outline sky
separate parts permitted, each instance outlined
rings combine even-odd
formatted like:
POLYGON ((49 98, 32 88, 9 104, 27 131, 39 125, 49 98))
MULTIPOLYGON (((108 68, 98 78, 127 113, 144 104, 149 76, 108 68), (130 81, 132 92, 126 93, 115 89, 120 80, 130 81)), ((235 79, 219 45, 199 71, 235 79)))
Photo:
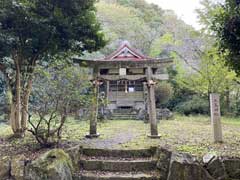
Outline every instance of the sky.
POLYGON ((159 5, 162 9, 169 9, 174 10, 178 17, 185 21, 186 23, 191 25, 197 29, 201 28, 200 27, 200 25, 198 23, 197 14, 194 10, 200 7, 200 0, 146 0, 147 2, 152 3, 159 5))

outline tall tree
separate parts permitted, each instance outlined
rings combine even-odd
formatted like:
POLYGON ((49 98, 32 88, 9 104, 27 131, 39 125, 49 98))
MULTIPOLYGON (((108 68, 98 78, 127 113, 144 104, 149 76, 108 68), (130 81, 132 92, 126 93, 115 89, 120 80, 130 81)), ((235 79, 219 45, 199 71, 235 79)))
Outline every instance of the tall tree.
POLYGON ((240 62, 239 64, 240 56, 240 5, 238 0, 227 0, 222 3, 214 3, 208 0, 204 0, 202 3, 204 7, 203 9, 199 11, 201 20, 209 29, 212 35, 214 35, 218 41, 218 46, 222 52, 226 53, 226 57, 225 62, 240 76, 240 62))
POLYGON ((54 55, 59 54, 69 55, 69 52, 81 53, 86 50, 90 51, 94 51, 105 45, 104 37, 100 30, 100 25, 97 21, 95 15, 95 10, 94 6, 95 0, 0 0, 0 69, 3 73, 7 81, 9 90, 12 95, 11 112, 10 121, 14 134, 18 136, 22 136, 27 128, 27 114, 29 103, 29 98, 32 88, 34 70, 38 64, 49 61, 54 55))
POLYGON ((212 48, 209 50, 207 50, 203 52, 199 52, 201 59, 201 61, 198 68, 195 68, 193 65, 191 73, 187 72, 181 68, 181 64, 178 64, 177 67, 179 73, 177 77, 175 78, 179 85, 193 91, 202 95, 206 95, 209 96, 211 92, 212 93, 219 93, 223 95, 224 95, 233 88, 235 77, 236 79, 235 72, 233 71, 229 71, 228 67, 226 67, 223 60, 225 57, 220 54, 219 53, 217 49, 218 48, 212 48))

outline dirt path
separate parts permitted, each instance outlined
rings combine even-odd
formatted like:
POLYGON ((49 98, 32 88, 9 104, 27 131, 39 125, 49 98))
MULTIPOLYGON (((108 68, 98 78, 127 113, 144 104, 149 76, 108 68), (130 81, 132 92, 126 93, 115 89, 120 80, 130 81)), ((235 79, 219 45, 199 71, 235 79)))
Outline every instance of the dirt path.
POLYGON ((113 149, 118 147, 116 146, 129 142, 134 139, 138 136, 141 135, 136 133, 131 131, 132 130, 127 130, 117 134, 108 139, 101 139, 101 135, 99 139, 88 139, 86 138, 80 141, 80 142, 84 147, 99 148, 104 148, 113 149))

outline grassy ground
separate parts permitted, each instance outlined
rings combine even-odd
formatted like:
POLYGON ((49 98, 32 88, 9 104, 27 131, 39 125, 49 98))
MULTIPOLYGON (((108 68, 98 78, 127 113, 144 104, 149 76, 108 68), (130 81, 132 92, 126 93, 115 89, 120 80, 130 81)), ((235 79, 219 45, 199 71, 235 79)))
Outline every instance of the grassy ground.
MULTIPOLYGON (((141 121, 108 121, 98 124, 98 131, 101 135, 99 139, 92 139, 94 140, 85 139, 85 135, 88 133, 89 123, 85 121, 83 122, 70 119, 66 125, 63 136, 63 142, 70 144, 80 144, 84 146, 99 148, 116 148, 127 149, 146 148, 152 146, 156 146, 160 145, 167 148, 183 152, 187 152, 195 155, 200 156, 210 152, 218 155, 239 156, 240 158, 240 118, 222 118, 224 141, 222 144, 214 144, 212 141, 212 131, 209 117, 199 116, 192 116, 188 117, 175 115, 174 120, 165 120, 161 121, 158 128, 161 135, 161 139, 150 139, 146 136, 149 132, 149 124, 145 124, 141 121)), ((16 149, 20 149, 24 153, 28 153, 30 150, 33 154, 37 145, 31 135, 27 134, 26 138, 23 140, 14 139, 10 140, 6 138, 12 134, 10 127, 2 124, 0 127, 0 156, 6 153, 14 154, 16 149)))

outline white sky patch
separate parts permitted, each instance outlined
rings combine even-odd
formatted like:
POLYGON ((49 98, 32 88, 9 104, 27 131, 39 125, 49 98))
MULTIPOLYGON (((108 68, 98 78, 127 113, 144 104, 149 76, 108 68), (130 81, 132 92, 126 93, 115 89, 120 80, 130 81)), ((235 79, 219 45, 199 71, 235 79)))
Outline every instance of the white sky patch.
POLYGON ((194 28, 199 29, 200 29, 200 25, 198 22, 197 13, 194 11, 198 8, 201 7, 200 4, 200 0, 146 0, 147 2, 152 3, 159 5, 162 9, 169 9, 175 11, 175 12, 178 16, 180 18, 186 22, 188 24, 193 26, 194 28))

